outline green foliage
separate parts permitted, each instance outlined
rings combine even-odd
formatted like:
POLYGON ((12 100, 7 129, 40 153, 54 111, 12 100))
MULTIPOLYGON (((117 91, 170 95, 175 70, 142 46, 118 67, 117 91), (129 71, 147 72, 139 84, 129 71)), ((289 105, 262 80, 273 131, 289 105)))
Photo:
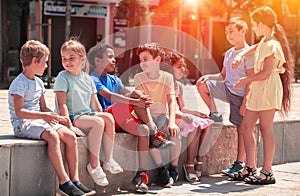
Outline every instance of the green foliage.
POLYGON ((134 26, 140 25, 141 21, 145 20, 144 21, 149 19, 151 15, 150 11, 149 13, 148 2, 149 4, 148 0, 121 0, 117 5, 115 9, 115 16, 118 18, 126 19, 130 20, 131 25, 134 26))

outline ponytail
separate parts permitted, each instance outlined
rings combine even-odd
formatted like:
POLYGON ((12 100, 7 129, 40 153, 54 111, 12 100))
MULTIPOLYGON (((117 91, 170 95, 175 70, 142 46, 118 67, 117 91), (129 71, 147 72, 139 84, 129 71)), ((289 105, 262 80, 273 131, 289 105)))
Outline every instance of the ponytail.
POLYGON ((291 106, 291 98, 292 92, 291 85, 294 75, 294 67, 295 63, 294 58, 291 52, 288 41, 283 28, 280 24, 275 24, 274 29, 275 36, 280 43, 285 57, 286 62, 282 66, 287 70, 282 74, 280 74, 282 84, 283 88, 283 96, 281 109, 281 113, 285 115, 287 115, 289 110, 291 106))

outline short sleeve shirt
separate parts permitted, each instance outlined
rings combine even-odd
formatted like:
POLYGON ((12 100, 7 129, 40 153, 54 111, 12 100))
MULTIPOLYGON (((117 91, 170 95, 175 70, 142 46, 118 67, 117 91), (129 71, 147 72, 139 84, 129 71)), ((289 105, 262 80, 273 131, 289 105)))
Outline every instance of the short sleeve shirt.
MULTIPOLYGON (((67 71, 63 70, 58 75, 55 81, 54 86, 54 92, 61 91, 66 92, 67 96, 67 104, 68 110, 70 115, 79 115, 83 113, 87 113, 92 112, 91 105, 90 106, 91 100, 91 96, 96 93, 96 88, 94 83, 92 79, 87 73, 83 72, 82 72, 80 76, 74 76, 68 73, 67 71)), ((59 113, 58 108, 57 100, 55 98, 55 104, 56 108, 55 111, 59 113)))
MULTIPOLYGON (((169 73, 164 71, 160 71, 159 73, 159 77, 158 78, 153 80, 148 77, 146 73, 142 72, 135 75, 134 80, 134 82, 136 89, 142 91, 145 95, 150 95, 151 99, 154 103, 160 103, 162 107, 166 109, 167 112, 167 95, 175 95, 174 84, 173 75, 169 73)), ((151 107, 155 104, 152 104, 150 108, 151 110, 151 107)))
POLYGON ((234 47, 226 51, 223 63, 226 69, 226 73, 225 84, 228 89, 232 94, 237 95, 243 97, 245 92, 245 87, 238 89, 234 88, 233 85, 234 84, 242 77, 247 77, 246 70, 254 68, 255 59, 253 55, 245 57, 238 67, 237 68, 233 70, 232 67, 232 62, 238 53, 242 52, 244 50, 249 47, 248 45, 242 49, 236 51, 234 47))
POLYGON ((124 86, 122 82, 117 76, 109 74, 106 74, 106 76, 101 76, 94 72, 93 71, 90 75, 92 78, 96 86, 98 99, 103 109, 104 110, 113 104, 114 103, 110 100, 105 98, 98 93, 104 88, 107 88, 110 92, 118 94, 120 94, 120 90, 124 88, 124 86))
POLYGON ((18 95, 24 98, 24 109, 26 109, 32 111, 36 111, 40 112, 40 100, 41 96, 45 94, 46 90, 44 86, 43 81, 39 78, 35 76, 34 80, 29 79, 22 73, 21 73, 14 79, 9 88, 8 95, 8 101, 10 114, 11 118, 11 122, 14 128, 18 126, 20 122, 22 122, 23 119, 16 116, 15 111, 13 95, 18 95))

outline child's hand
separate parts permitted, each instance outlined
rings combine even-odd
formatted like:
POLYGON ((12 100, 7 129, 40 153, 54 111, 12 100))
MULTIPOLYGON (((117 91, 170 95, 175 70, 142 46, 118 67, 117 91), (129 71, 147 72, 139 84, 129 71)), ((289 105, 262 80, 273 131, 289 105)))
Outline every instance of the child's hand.
POLYGON ((248 81, 247 82, 247 77, 243 77, 239 79, 238 82, 233 85, 235 89, 236 88, 237 89, 241 88, 246 85, 248 81))
POLYGON ((182 120, 189 124, 191 124, 193 121, 193 119, 190 115, 186 114, 182 114, 182 120))
POLYGON ((236 54, 236 56, 232 62, 232 68, 233 70, 237 68, 241 62, 242 58, 242 56, 238 54, 237 56, 236 54))
POLYGON ((65 116, 58 116, 59 119, 58 120, 60 124, 64 125, 69 128, 73 125, 72 124, 70 120, 70 119, 65 116))
POLYGON ((200 112, 199 117, 204 118, 211 118, 206 114, 201 113, 200 112))
POLYGON ((83 137, 87 135, 78 128, 73 126, 69 129, 71 130, 77 135, 75 136, 83 137))
POLYGON ((171 123, 173 124, 169 124, 168 129, 170 137, 171 136, 177 136, 179 134, 180 130, 178 126, 174 123, 175 124, 171 123))
POLYGON ((42 119, 48 123, 48 124, 52 126, 58 123, 59 123, 59 119, 60 119, 59 115, 53 112, 43 112, 42 115, 42 119))
POLYGON ((204 75, 200 77, 197 81, 197 83, 203 84, 204 83, 209 79, 209 75, 204 75))
POLYGON ((139 100, 138 105, 139 107, 144 108, 149 108, 153 102, 152 103, 151 99, 149 95, 142 95, 139 100))

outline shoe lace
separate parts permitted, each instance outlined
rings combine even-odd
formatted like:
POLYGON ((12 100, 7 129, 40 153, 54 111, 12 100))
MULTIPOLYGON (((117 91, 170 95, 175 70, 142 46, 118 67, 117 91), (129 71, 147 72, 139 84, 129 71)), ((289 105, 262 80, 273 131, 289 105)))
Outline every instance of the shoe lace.
POLYGON ((165 138, 165 133, 164 133, 161 131, 157 131, 156 136, 156 140, 160 140, 165 141, 164 136, 165 138))
POLYGON ((145 172, 141 172, 140 175, 142 179, 142 183, 147 184, 149 183, 149 179, 147 173, 145 172))

